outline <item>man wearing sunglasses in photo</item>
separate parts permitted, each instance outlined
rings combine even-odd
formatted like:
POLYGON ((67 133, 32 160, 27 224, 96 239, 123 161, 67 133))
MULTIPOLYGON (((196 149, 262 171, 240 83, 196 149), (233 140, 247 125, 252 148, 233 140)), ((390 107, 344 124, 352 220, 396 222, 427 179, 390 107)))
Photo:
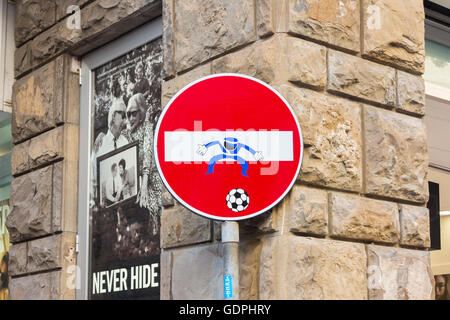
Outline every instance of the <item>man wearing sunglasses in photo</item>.
POLYGON ((128 144, 128 141, 122 133, 122 131, 126 125, 126 106, 122 99, 120 98, 114 100, 112 104, 108 113, 108 131, 102 140, 101 146, 98 152, 97 157, 117 149, 128 144))

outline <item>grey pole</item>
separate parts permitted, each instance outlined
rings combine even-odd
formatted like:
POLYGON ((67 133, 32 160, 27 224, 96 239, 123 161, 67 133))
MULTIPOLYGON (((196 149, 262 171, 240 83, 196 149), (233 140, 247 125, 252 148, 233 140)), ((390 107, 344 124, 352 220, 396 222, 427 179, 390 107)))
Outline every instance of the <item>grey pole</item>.
POLYGON ((229 300, 239 300, 239 261, 238 257, 239 235, 239 224, 235 221, 226 221, 222 223, 221 232, 223 247, 223 263, 224 299, 229 300))

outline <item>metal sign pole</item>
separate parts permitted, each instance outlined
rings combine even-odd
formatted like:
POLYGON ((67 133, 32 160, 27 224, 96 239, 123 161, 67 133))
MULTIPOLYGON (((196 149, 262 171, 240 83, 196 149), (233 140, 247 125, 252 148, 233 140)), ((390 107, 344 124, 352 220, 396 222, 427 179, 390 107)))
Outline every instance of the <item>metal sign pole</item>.
POLYGON ((239 300, 239 261, 238 257, 239 237, 239 224, 235 221, 226 221, 222 223, 221 232, 223 247, 223 270, 224 292, 224 300, 239 300))
POLYGON ((165 185, 174 198, 190 210, 206 218, 222 221, 221 228, 222 234, 224 299, 240 300, 239 287, 239 226, 237 220, 248 219, 268 211, 283 199, 294 184, 300 171, 303 154, 303 140, 300 125, 296 114, 285 98, 269 85, 255 78, 246 75, 229 73, 211 75, 193 81, 175 94, 161 113, 155 130, 154 145, 155 163, 165 185), (255 164, 264 160, 273 163, 284 162, 275 175, 266 174, 255 164), (233 159, 236 167, 223 175, 225 168, 222 164, 224 159, 233 159), (208 201, 198 202, 199 191, 209 195, 208 201), (269 112, 281 115, 276 121, 266 116, 269 112), (194 130, 179 132, 175 128, 190 128, 194 123, 194 130), (265 199, 256 196, 260 191, 264 188, 265 199), (221 147, 215 152, 206 150, 212 146, 221 147), (253 130, 238 129, 244 127, 257 129, 253 130), (198 103, 198 96, 202 96, 202 103, 198 103), (210 128, 228 128, 220 131, 210 128), (247 141, 252 141, 251 145, 244 144, 247 141), (222 173, 214 173, 215 168, 222 173), (225 109, 226 117, 222 117, 225 109), (217 87, 223 89, 217 92, 217 87), (196 139, 199 144, 193 143, 196 139))

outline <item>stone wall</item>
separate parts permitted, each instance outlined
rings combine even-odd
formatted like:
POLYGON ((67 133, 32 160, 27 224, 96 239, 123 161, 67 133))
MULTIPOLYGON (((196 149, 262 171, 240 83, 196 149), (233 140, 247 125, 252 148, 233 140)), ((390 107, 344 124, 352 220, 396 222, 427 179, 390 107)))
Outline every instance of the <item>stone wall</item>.
MULTIPOLYGON (((272 85, 284 95, 295 111, 302 127, 305 145, 303 164, 297 183, 287 197, 274 209, 250 220, 240 222, 240 293, 242 299, 429 299, 434 295, 428 248, 430 244, 427 208, 427 153, 425 129, 422 119, 425 112, 422 74, 424 65, 424 15, 422 1, 371 0, 140 0, 17 0, 15 81, 13 99, 13 175, 11 209, 7 224, 11 237, 11 299, 71 299, 76 294, 71 285, 76 254, 79 104, 78 57, 120 36, 163 12, 164 76, 162 99, 164 106, 183 85, 202 76, 222 72, 235 72, 254 76, 272 85), (68 12, 69 5, 78 5, 81 28, 73 28, 77 12, 68 12)), ((164 299, 222 299, 222 251, 220 241, 220 224, 195 215, 182 207, 165 192, 161 234, 161 294, 164 299)))
MULTIPOLYGON (((287 197, 274 209, 258 217, 240 223, 241 234, 240 253, 240 299, 429 299, 435 297, 428 248, 430 244, 428 209, 424 206, 428 198, 427 181, 428 158, 426 132, 422 118, 425 114, 423 73, 424 67, 424 13, 422 0, 401 1, 393 0, 218 0, 164 0, 163 5, 164 78, 163 89, 163 106, 183 86, 200 77, 221 72, 236 72, 256 77, 272 85, 288 100, 298 117, 303 133, 305 147, 302 168, 297 182, 287 197)), ((162 297, 166 299, 222 299, 222 255, 220 241, 220 224, 197 216, 183 208, 166 194, 165 209, 162 218, 162 297)))
POLYGON ((12 130, 13 142, 12 169, 14 178, 11 187, 10 214, 6 220, 12 244, 10 254, 10 273, 12 277, 10 284, 10 299, 75 299, 75 282, 78 185, 78 140, 80 103, 79 76, 80 61, 77 57, 112 40, 161 14, 161 2, 157 0, 18 0, 15 35, 16 46, 14 67, 16 79, 13 90, 13 107, 12 130))

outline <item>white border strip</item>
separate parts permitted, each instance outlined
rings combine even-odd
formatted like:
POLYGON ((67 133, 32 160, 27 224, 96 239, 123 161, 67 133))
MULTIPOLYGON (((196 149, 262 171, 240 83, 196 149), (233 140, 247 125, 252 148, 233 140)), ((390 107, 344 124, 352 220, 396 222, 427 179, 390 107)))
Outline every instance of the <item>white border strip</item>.
POLYGON ((303 153, 304 149, 302 131, 296 115, 287 100, 276 90, 264 82, 253 77, 241 74, 233 73, 221 73, 203 77, 190 83, 177 92, 171 99, 164 108, 159 118, 156 128, 154 138, 154 150, 155 162, 157 166, 158 172, 168 191, 183 205, 193 212, 205 217, 208 218, 221 221, 234 221, 248 219, 268 211, 280 202, 287 194, 294 185, 300 170, 303 158, 303 153), (245 78, 256 82, 266 87, 276 94, 285 104, 290 111, 297 125, 299 133, 301 150, 299 163, 295 174, 290 184, 283 194, 275 201, 270 205, 262 210, 250 215, 235 218, 231 217, 227 218, 223 217, 218 217, 199 210, 191 206, 178 196, 165 179, 160 166, 157 148, 158 135, 160 126, 167 111, 176 98, 192 86, 204 80, 223 76, 231 76, 245 78))
POLYGON ((425 94, 429 96, 435 97, 446 101, 450 101, 450 89, 434 84, 430 82, 426 81, 425 84, 425 94))

